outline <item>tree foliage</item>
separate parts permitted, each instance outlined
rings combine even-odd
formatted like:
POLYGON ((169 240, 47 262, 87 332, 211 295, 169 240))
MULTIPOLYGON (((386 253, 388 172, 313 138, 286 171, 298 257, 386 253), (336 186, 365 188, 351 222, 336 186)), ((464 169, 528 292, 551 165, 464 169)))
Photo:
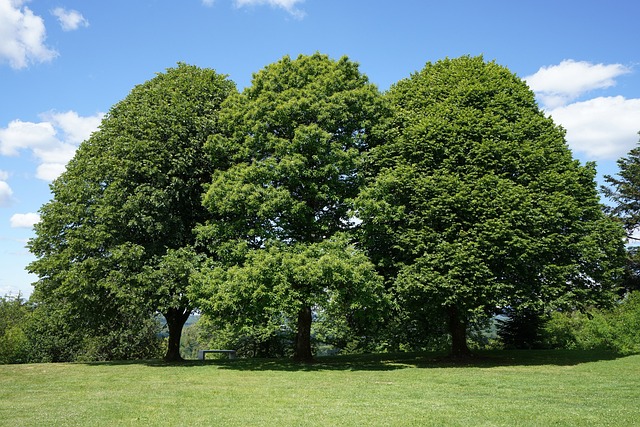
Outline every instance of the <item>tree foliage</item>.
POLYGON ((427 310, 448 323, 454 356, 468 354, 465 336, 466 325, 473 316, 494 314, 498 308, 541 304, 576 305, 607 301, 620 274, 619 265, 622 246, 620 229, 603 214, 594 182, 595 170, 591 163, 583 166, 573 159, 564 139, 564 132, 539 110, 527 85, 505 68, 479 57, 462 57, 427 64, 423 70, 393 86, 387 94, 395 114, 383 125, 387 143, 373 149, 372 162, 378 173, 361 195, 359 212, 368 249, 386 276, 395 278, 395 290, 402 305, 417 313, 427 310))
POLYGON ((299 327, 299 312, 309 306, 308 316, 316 318, 325 315, 337 321, 341 321, 347 330, 357 335, 361 344, 366 344, 367 339, 371 339, 371 326, 379 317, 384 305, 381 279, 366 256, 351 245, 344 235, 337 235, 318 243, 284 245, 280 243, 271 244, 260 250, 249 251, 243 264, 230 267, 217 267, 199 276, 193 291, 207 297, 201 303, 202 310, 219 321, 217 329, 230 328, 236 345, 252 356, 271 356, 288 354, 290 350, 283 350, 282 340, 295 337, 299 327))
POLYGON ((612 350, 622 354, 635 354, 640 353, 640 292, 635 291, 628 294, 612 307, 608 309, 600 309, 592 308, 584 313, 576 311, 563 312, 558 310, 551 314, 542 331, 545 345, 552 348, 591 350, 593 349, 612 350))
POLYGON ((29 305, 20 294, 14 297, 10 296, 0 297, 0 364, 7 363, 23 363, 28 361, 28 340, 24 328, 31 310, 29 305))
MULTIPOLYGON (((604 180, 610 185, 601 187, 603 193, 614 204, 608 208, 608 212, 622 223, 626 231, 628 239, 632 242, 638 240, 636 233, 640 224, 640 145, 629 151, 626 157, 621 158, 617 162, 619 170, 616 176, 606 175, 604 180)), ((636 245, 628 246, 623 285, 626 291, 640 289, 640 259, 639 250, 636 245)))
POLYGON ((85 319, 83 327, 89 330, 126 323, 127 318, 150 317, 157 309, 167 318, 170 334, 166 359, 179 359, 179 334, 193 306, 185 295, 188 271, 175 261, 176 254, 195 245, 194 227, 207 219, 208 213, 201 203, 203 184, 209 182, 216 166, 216 160, 204 148, 205 140, 218 129, 217 116, 222 101, 235 90, 235 84, 211 70, 180 64, 132 90, 126 98, 112 107, 97 132, 81 145, 65 171, 51 186, 53 199, 41 208, 41 222, 35 226, 36 236, 28 245, 37 258, 28 269, 39 276, 34 295, 37 301, 60 305, 72 316, 85 319))
MULTIPOLYGON (((215 171, 204 200, 214 219, 201 229, 200 237, 212 247, 219 249, 235 247, 240 240, 249 251, 261 251, 248 255, 246 272, 265 262, 285 262, 277 253, 304 253, 339 232, 347 230, 352 226, 349 216, 350 202, 358 193, 361 181, 360 169, 362 158, 370 143, 369 129, 381 114, 382 106, 379 92, 358 69, 358 65, 345 58, 335 61, 322 54, 292 58, 286 57, 255 74, 251 86, 226 101, 220 118, 226 130, 210 139, 209 147, 213 156, 227 159, 229 167, 215 171)), ((311 359, 310 335, 311 309, 318 299, 316 284, 301 278, 296 280, 296 300, 291 302, 298 310, 297 331, 295 356, 301 359, 311 359)), ((236 280, 236 292, 241 293, 240 283, 236 280)), ((270 267, 277 270, 284 267, 274 264, 270 267)))
POLYGON ((509 308, 504 311, 508 318, 501 318, 497 319, 497 332, 500 339, 506 348, 525 349, 537 349, 542 348, 543 344, 542 333, 546 317, 544 313, 538 312, 531 308, 527 307, 518 310, 514 310, 509 308))
POLYGON ((617 160, 618 170, 617 176, 606 175, 605 180, 610 186, 603 186, 602 190, 605 196, 609 198, 614 204, 610 209, 610 213, 621 220, 629 238, 633 238, 633 234, 640 225, 640 146, 638 146, 628 152, 627 156, 617 160))
MULTIPOLYGON (((620 277, 623 258, 622 228, 603 212, 594 183, 595 166, 574 160, 565 142, 563 130, 541 112, 526 84, 505 68, 477 56, 428 63, 423 70, 395 84, 384 97, 351 60, 316 54, 282 59, 255 73, 251 86, 238 94, 233 83, 214 71, 181 64, 139 86, 112 108, 95 134, 82 143, 66 170, 52 185, 53 200, 44 205, 29 248, 38 258, 27 267, 38 275, 28 327, 21 329, 27 342, 40 335, 39 360, 114 359, 146 357, 157 351, 155 313, 163 313, 170 333, 165 359, 180 360, 180 334, 189 314, 198 307, 205 314, 197 332, 211 342, 228 344, 248 355, 289 355, 305 361, 312 358, 312 333, 342 349, 369 348, 382 339, 395 348, 425 348, 441 344, 443 331, 449 331, 453 356, 468 355, 466 334, 470 326, 506 309, 517 315, 539 312, 546 307, 571 309, 610 302, 620 277), (379 332, 382 311, 390 315, 384 335, 379 332)), ((640 150, 620 162, 620 179, 607 177, 613 188, 607 190, 628 231, 635 229, 635 166, 640 150)))

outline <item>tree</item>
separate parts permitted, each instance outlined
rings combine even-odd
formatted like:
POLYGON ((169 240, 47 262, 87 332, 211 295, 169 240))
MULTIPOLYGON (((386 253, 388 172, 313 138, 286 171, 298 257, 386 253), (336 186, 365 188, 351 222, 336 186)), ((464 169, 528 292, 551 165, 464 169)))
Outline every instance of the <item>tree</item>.
POLYGON ((617 176, 605 175, 605 180, 611 187, 604 186, 601 188, 604 195, 610 199, 614 204, 609 210, 611 214, 620 219, 627 233, 628 239, 634 239, 633 234, 640 225, 640 144, 630 151, 626 157, 620 158, 617 163, 619 169, 617 176))
MULTIPOLYGON (((353 227, 349 217, 350 201, 358 193, 362 177, 359 173, 363 154, 371 143, 369 129, 378 119, 382 110, 381 97, 378 91, 359 70, 357 65, 344 57, 336 62, 319 53, 309 56, 302 55, 294 60, 286 57, 255 74, 251 86, 242 93, 231 97, 225 102, 221 120, 226 127, 226 133, 220 133, 209 140, 213 157, 227 157, 230 167, 215 172, 204 201, 213 217, 208 226, 201 229, 201 237, 215 247, 234 247, 239 240, 251 251, 287 250, 321 243, 332 236, 353 227), (220 246, 220 242, 232 242, 231 246, 220 246)), ((310 335, 315 286, 300 280, 297 285, 298 299, 295 357, 301 360, 312 359, 310 335)))
MULTIPOLYGON (((358 333, 361 344, 366 344, 373 324, 379 319, 385 303, 381 278, 366 255, 349 243, 346 235, 340 234, 318 243, 299 243, 286 245, 279 242, 266 245, 263 249, 250 251, 242 264, 229 267, 219 266, 199 276, 194 285, 194 292, 205 297, 200 305, 204 311, 230 327, 238 344, 245 342, 243 351, 255 356, 272 356, 282 354, 282 343, 277 339, 289 330, 293 330, 298 344, 302 335, 311 356, 311 328, 313 319, 324 313, 340 323, 348 330, 358 333)), ((297 344, 293 356, 307 362, 311 357, 301 357, 297 344)))
MULTIPOLYGON (((605 175, 605 180, 611 187, 604 186, 601 188, 604 195, 613 202, 613 206, 609 207, 608 212, 622 223, 629 241, 637 241, 636 231, 640 225, 640 145, 633 149, 624 157, 617 161, 619 169, 617 176, 605 175)), ((637 245, 628 246, 624 283, 624 287, 627 291, 640 289, 640 258, 637 245)))
POLYGON ((435 321, 446 322, 451 339, 451 356, 467 357, 470 353, 466 341, 467 324, 475 316, 490 316, 507 307, 515 308, 541 303, 570 306, 608 301, 620 275, 622 236, 621 229, 603 214, 594 182, 594 164, 581 165, 573 159, 564 139, 564 131, 541 112, 526 84, 505 68, 479 57, 464 57, 427 64, 423 70, 394 85, 387 94, 394 115, 382 125, 388 142, 373 149, 370 161, 376 173, 360 196, 358 215, 361 219, 365 245, 382 272, 393 281, 399 304, 418 316, 427 311, 435 321))
POLYGON ((231 81, 212 70, 181 64, 136 87, 125 99, 113 106, 97 131, 81 145, 61 176, 51 184, 53 199, 41 208, 41 221, 35 226, 36 236, 28 245, 37 258, 27 269, 39 276, 34 294, 37 301, 64 305, 79 318, 85 319, 85 327, 90 330, 118 323, 118 315, 134 318, 160 311, 166 319, 170 333, 166 360, 180 360, 179 343, 182 327, 194 307, 185 294, 195 241, 194 227, 207 219, 208 213, 201 201, 204 184, 210 181, 217 162, 204 148, 207 138, 218 130, 217 117, 221 102, 236 89, 231 81))
POLYGON ((497 319, 497 333, 506 348, 525 349, 537 349, 542 348, 543 340, 542 334, 544 326, 545 315, 530 307, 523 308, 516 311, 512 309, 506 309, 504 314, 506 314, 508 318, 497 319))
POLYGON ((640 290, 640 247, 635 245, 633 246, 628 246, 623 281, 623 293, 640 290))

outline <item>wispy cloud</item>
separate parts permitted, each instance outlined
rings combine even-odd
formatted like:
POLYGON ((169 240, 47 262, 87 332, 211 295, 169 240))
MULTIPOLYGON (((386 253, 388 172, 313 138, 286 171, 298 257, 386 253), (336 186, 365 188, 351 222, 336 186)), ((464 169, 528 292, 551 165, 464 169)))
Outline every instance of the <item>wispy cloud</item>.
POLYGON ((32 12, 28 7, 24 6, 25 0, 0 0, 0 62, 8 62, 13 69, 26 68, 29 64, 50 61, 58 55, 56 51, 45 45, 46 31, 43 19, 32 12))
POLYGON ((81 27, 88 27, 89 23, 87 19, 79 12, 75 10, 69 10, 59 7, 54 9, 51 13, 57 18, 61 26, 64 31, 71 31, 79 29, 81 27))
POLYGON ((283 9, 293 16, 300 19, 305 16, 305 12, 298 8, 297 9, 297 5, 304 2, 304 0, 233 0, 236 7, 254 6, 269 5, 269 6, 283 9))
POLYGON ((13 200, 13 192, 6 180, 0 180, 0 207, 7 207, 11 205, 13 200))
POLYGON ((9 177, 9 172, 2 170, 0 170, 0 208, 7 207, 11 205, 13 201, 13 191, 7 181, 9 177))
POLYGON ((594 64, 582 61, 564 60, 560 64, 542 68, 534 74, 525 78, 530 87, 534 90, 538 99, 547 113, 567 130, 567 142, 573 151, 582 153, 591 160, 614 160, 623 156, 637 144, 640 127, 640 99, 627 99, 622 96, 604 96, 573 102, 593 90, 611 88, 616 85, 616 78, 632 72, 632 69, 621 64, 594 64))
POLYGON ((69 111, 64 113, 50 112, 42 115, 43 121, 38 123, 15 120, 9 123, 7 127, 0 129, 0 155, 9 156, 18 156, 23 151, 30 151, 40 162, 35 173, 38 178, 48 181, 52 181, 64 171, 66 164, 73 156, 79 144, 90 136, 98 127, 105 114, 101 113, 86 117, 80 116, 75 112, 69 111))

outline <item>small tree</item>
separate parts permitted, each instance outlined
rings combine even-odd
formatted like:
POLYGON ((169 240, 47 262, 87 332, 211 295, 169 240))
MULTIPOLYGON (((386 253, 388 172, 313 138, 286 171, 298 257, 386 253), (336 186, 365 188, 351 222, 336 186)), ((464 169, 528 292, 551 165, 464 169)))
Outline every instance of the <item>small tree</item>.
POLYGON ((544 325, 544 313, 532 307, 520 307, 517 311, 509 308, 505 310, 506 319, 498 319, 498 334, 502 342, 507 348, 524 349, 535 349, 543 347, 543 340, 542 333, 544 325))

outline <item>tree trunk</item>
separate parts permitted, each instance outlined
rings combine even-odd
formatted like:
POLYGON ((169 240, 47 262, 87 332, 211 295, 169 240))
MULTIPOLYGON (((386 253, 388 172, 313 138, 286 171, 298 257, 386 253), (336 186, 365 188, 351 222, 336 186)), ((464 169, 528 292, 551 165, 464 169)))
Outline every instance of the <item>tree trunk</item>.
POLYGON ((456 359, 463 359, 471 356, 471 352, 468 347, 467 343, 466 326, 466 322, 460 315, 458 308, 454 306, 447 307, 449 332, 452 339, 452 343, 450 357, 456 359))
POLYGON ((164 357, 164 361, 173 362, 185 360, 180 356, 180 343, 182 331, 184 325, 188 319, 192 311, 184 308, 170 308, 164 315, 169 330, 169 334, 167 351, 164 357))
POLYGON ((306 306, 301 308, 298 314, 297 331, 295 346, 294 359, 298 361, 307 362, 313 361, 313 357, 311 349, 311 335, 312 313, 311 307, 306 306))

